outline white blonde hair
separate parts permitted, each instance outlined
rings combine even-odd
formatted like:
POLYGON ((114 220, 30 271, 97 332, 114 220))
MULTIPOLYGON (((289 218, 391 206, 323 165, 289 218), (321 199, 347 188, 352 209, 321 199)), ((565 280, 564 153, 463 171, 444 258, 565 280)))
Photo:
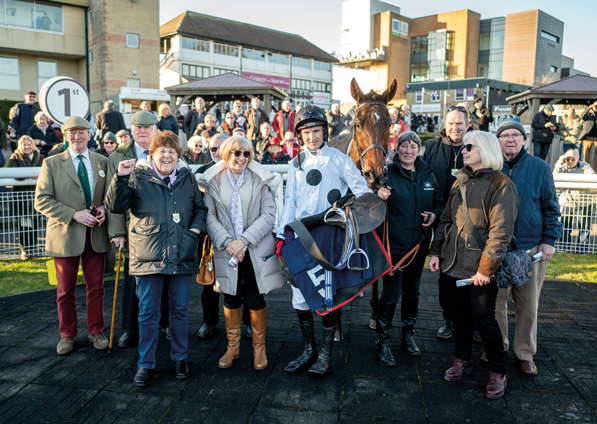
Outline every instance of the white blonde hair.
POLYGON ((499 171, 503 169, 503 154, 498 140, 496 136, 490 133, 482 131, 469 131, 463 138, 463 142, 465 146, 468 140, 470 139, 474 140, 477 144, 483 165, 484 168, 490 168, 499 171))

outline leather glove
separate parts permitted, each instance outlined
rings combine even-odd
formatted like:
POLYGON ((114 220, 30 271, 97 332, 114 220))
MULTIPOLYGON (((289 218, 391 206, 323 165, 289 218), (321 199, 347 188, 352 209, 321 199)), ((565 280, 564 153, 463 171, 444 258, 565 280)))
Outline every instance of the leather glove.
POLYGON ((279 259, 281 259, 281 250, 285 243, 283 239, 276 239, 275 245, 274 252, 279 259))

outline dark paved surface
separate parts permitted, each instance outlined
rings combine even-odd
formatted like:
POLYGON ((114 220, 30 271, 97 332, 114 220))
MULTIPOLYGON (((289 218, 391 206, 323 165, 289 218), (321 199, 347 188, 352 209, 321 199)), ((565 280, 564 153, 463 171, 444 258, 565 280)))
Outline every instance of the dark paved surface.
MULTIPOLYGON (((229 370, 219 370, 216 365, 226 346, 223 317, 215 337, 200 341, 195 334, 201 324, 200 285, 193 286, 189 321, 191 378, 181 381, 174 378, 169 357, 169 343, 162 337, 158 353, 157 373, 150 387, 140 389, 131 384, 137 361, 135 349, 116 349, 112 355, 94 350, 86 340, 83 287, 77 287, 81 329, 74 353, 65 357, 56 356, 55 347, 59 339, 54 290, 50 290, 0 299, 0 423, 200 423, 377 423, 395 421, 418 423, 516 423, 597 422, 597 285, 566 282, 546 282, 540 303, 539 348, 536 357, 539 375, 533 378, 521 374, 512 353, 508 359, 508 388, 504 399, 492 401, 483 398, 489 370, 479 361, 480 344, 474 347, 475 371, 458 383, 447 383, 441 378, 453 359, 453 341, 440 341, 435 335, 442 318, 439 310, 435 277, 425 270, 416 338, 423 355, 416 359, 407 356, 399 347, 399 328, 394 328, 391 340, 398 367, 391 369, 381 367, 376 359, 373 330, 367 327, 369 318, 368 293, 343 311, 345 341, 335 344, 332 373, 323 377, 305 374, 291 375, 283 371, 284 366, 301 352, 301 336, 290 302, 289 286, 268 295, 267 369, 260 372, 253 370, 251 342, 245 338, 241 342, 241 361, 229 370)), ((113 282, 107 282, 106 323, 111 312, 113 282)), ((316 319, 318 335, 322 320, 316 319)), ((510 332, 514 330, 511 315, 510 332)))

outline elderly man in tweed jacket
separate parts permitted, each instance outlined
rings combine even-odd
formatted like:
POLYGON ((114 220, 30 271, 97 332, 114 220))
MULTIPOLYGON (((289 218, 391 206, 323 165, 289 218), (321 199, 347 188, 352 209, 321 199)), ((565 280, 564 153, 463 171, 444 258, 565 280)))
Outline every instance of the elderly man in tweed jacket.
POLYGON ((96 349, 106 349, 109 343, 103 334, 104 322, 104 286, 103 281, 105 253, 110 250, 107 228, 105 224, 105 210, 103 205, 108 161, 104 156, 88 151, 87 143, 91 137, 88 121, 80 117, 73 116, 64 123, 63 130, 69 146, 63 153, 50 157, 43 162, 36 189, 35 209, 48 218, 46 241, 46 255, 54 257, 57 275, 57 297, 60 339, 57 348, 57 354, 64 355, 70 353, 73 349, 76 336, 78 332, 75 290, 80 258, 81 259, 86 287, 88 337, 96 349))

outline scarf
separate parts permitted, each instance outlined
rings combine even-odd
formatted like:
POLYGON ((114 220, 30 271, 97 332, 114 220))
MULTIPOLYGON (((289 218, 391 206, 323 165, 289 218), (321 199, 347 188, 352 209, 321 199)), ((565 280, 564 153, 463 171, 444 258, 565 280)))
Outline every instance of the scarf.
POLYGON ((227 173, 228 179, 231 185, 234 190, 231 201, 231 219, 233 226, 236 240, 240 238, 244 230, 243 225, 243 217, 242 206, 240 197, 239 190, 245 181, 247 176, 247 168, 242 172, 237 182, 229 168, 227 168, 227 173))
POLYGON ((46 132, 49 125, 47 124, 43 126, 37 125, 37 126, 43 133, 45 137, 46 133, 46 132))

